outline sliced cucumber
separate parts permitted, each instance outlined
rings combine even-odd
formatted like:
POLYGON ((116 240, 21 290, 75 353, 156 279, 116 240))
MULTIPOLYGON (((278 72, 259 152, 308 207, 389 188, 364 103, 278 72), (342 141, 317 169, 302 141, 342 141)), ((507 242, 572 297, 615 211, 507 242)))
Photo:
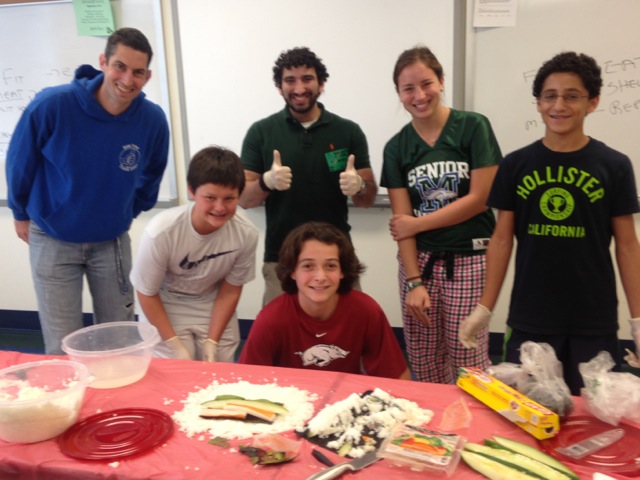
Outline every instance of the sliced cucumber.
POLYGON ((509 467, 523 472, 534 477, 549 480, 569 480, 570 476, 553 468, 528 456, 503 449, 492 448, 488 446, 471 443, 465 444, 464 449, 487 457, 504 464, 509 467))
POLYGON ((516 470, 490 458, 470 451, 463 450, 461 453, 463 460, 472 468, 491 480, 539 480, 539 477, 529 475, 523 472, 516 470))
POLYGON ((493 439, 500 447, 510 451, 524 455, 547 465, 562 472, 573 480, 579 480, 578 475, 570 469, 563 463, 558 460, 531 446, 511 439, 494 435, 493 439))
POLYGON ((350 452, 353 447, 351 443, 349 442, 345 442, 339 449, 337 453, 338 453, 339 456, 344 457, 350 452))

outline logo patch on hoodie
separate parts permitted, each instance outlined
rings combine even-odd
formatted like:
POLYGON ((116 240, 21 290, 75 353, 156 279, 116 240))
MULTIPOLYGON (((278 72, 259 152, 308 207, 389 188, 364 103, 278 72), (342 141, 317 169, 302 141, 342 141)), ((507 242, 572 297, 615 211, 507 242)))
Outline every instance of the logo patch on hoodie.
POLYGON ((123 149, 119 156, 120 168, 125 171, 133 171, 138 167, 140 158, 140 149, 137 145, 133 144, 123 145, 123 149))

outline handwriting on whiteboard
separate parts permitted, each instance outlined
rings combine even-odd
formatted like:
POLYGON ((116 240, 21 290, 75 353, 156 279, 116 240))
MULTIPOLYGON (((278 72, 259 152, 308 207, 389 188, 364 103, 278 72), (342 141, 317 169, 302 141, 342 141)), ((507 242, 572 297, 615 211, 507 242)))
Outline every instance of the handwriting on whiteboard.
POLYGON ((64 66, 48 67, 39 69, 35 68, 28 70, 3 65, 0 69, 0 118, 0 126, 5 126, 5 128, 0 127, 0 159, 6 158, 6 153, 13 129, 23 111, 39 91, 46 87, 71 82, 76 67, 64 66), (6 126, 10 126, 11 130, 5 130, 6 126))
MULTIPOLYGON (((640 56, 632 56, 634 57, 607 60, 602 62, 597 59, 602 70, 603 82, 599 105, 593 115, 623 116, 640 115, 640 56)), ((544 124, 538 116, 525 119, 523 126, 525 130, 544 129, 544 124)), ((522 78, 528 86, 530 91, 537 70, 527 70, 522 73, 522 78)))

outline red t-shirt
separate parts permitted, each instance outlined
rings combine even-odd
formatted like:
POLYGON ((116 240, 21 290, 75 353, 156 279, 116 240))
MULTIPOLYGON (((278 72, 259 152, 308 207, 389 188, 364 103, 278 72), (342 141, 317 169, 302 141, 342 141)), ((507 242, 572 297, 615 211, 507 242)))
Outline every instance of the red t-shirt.
POLYGON ((328 320, 317 320, 306 314, 299 305, 297 294, 282 294, 261 310, 253 324, 248 338, 239 359, 239 363, 335 371, 392 378, 398 378, 406 370, 407 366, 403 353, 381 307, 369 295, 353 290, 340 296, 335 312, 328 320))

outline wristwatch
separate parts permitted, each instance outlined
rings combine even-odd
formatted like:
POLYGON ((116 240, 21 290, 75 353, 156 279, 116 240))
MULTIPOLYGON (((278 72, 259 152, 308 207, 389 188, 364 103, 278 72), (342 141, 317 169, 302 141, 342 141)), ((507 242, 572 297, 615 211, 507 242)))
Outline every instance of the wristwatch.
POLYGON ((265 192, 272 192, 272 189, 269 188, 266 183, 264 179, 264 174, 263 174, 259 176, 259 180, 258 178, 260 188, 265 192))
POLYGON ((367 190, 367 182, 363 179, 362 178, 363 184, 362 182, 362 186, 360 189, 356 194, 356 196, 361 196, 365 194, 367 190))
POLYGON ((409 281, 405 283, 405 284, 407 288, 407 292, 408 292, 419 286, 424 286, 424 282, 422 281, 409 281))

